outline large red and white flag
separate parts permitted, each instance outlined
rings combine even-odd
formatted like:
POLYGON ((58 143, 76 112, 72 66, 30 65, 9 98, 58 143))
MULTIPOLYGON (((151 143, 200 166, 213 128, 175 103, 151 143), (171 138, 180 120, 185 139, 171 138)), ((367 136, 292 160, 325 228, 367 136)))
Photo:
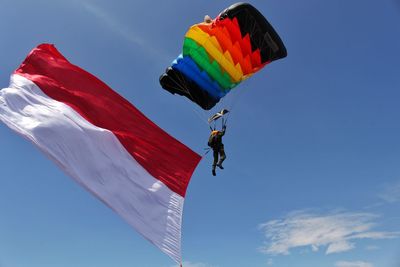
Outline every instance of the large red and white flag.
POLYGON ((142 235, 179 263, 181 259, 181 227, 183 203, 189 180, 201 157, 186 146, 175 139, 152 122, 131 104, 100 80, 84 70, 70 63, 53 45, 43 44, 32 50, 20 67, 12 74, 9 87, 0 90, 0 119, 13 130, 31 141, 72 178, 105 203, 137 230, 142 235))

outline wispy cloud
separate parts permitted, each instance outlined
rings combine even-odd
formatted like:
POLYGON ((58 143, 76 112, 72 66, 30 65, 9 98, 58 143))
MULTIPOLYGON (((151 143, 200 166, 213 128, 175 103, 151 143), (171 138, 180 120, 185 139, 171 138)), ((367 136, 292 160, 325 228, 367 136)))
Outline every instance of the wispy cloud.
POLYGON ((265 246, 261 248, 262 252, 267 254, 276 255, 281 254, 285 255, 289 253, 291 249, 309 246, 313 252, 318 251, 320 247, 326 247, 325 253, 328 254, 348 251, 354 248, 356 240, 361 239, 384 239, 400 237, 400 232, 394 232, 372 231, 379 216, 369 213, 333 212, 325 214, 308 213, 304 211, 300 211, 289 214, 285 219, 273 220, 259 226, 264 232, 266 239, 265 246))
POLYGON ((145 46, 146 42, 139 36, 138 35, 133 33, 130 29, 121 23, 120 24, 117 20, 104 10, 102 9, 98 6, 92 3, 86 1, 82 1, 81 4, 85 10, 89 13, 93 15, 104 23, 104 25, 108 26, 108 28, 126 39, 135 44, 141 46, 145 46))
POLYGON ((78 3, 90 14, 97 18, 100 21, 112 32, 118 35, 126 40, 132 44, 140 48, 141 50, 154 58, 171 60, 172 56, 163 51, 161 47, 156 47, 150 42, 142 37, 132 28, 127 26, 122 23, 108 12, 100 7, 93 2, 87 1, 79 1, 78 3))
POLYGON ((355 261, 351 262, 347 261, 340 261, 335 263, 335 267, 373 267, 373 264, 371 263, 360 261, 355 261))
POLYGON ((400 202, 400 181, 397 181, 397 182, 390 184, 385 185, 382 191, 379 195, 380 198, 385 201, 391 203, 400 202))

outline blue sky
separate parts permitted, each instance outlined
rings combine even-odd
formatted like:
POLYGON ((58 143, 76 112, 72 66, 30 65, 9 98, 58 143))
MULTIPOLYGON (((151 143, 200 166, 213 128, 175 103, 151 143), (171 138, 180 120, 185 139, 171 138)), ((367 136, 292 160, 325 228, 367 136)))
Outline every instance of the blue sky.
MULTIPOLYGON (((335 267, 398 267, 400 263, 400 106, 398 102, 400 95, 400 2, 395 0, 367 1, 323 1, 313 0, 295 1, 262 0, 250 2, 266 16, 281 36, 288 50, 288 57, 273 63, 241 85, 225 101, 233 107, 224 141, 228 157, 223 171, 219 171, 216 177, 211 176, 211 157, 207 155, 194 173, 186 196, 183 223, 183 254, 185 267, 268 267, 308 266, 335 267)), ((0 0, 0 67, 0 86, 7 87, 9 76, 34 46, 46 42, 53 43, 71 61, 99 77, 131 102, 164 129, 199 153, 203 153, 208 138, 208 127, 203 120, 208 115, 185 98, 171 95, 160 88, 157 78, 180 52, 184 34, 189 25, 200 22, 206 13, 213 17, 234 2, 224 1, 126 1, 84 0, 56 1, 0 0)), ((31 144, 0 123, 1 170, 0 203, 0 267, 86 267, 124 266, 174 267, 174 262, 146 241, 109 209, 66 176, 31 144)))

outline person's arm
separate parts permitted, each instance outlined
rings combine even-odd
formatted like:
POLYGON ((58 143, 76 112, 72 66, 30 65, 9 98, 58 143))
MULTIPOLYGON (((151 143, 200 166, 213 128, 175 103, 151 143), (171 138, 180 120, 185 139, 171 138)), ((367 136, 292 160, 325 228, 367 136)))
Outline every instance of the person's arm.
POLYGON ((226 129, 226 125, 225 124, 222 128, 221 135, 222 137, 225 133, 226 129))

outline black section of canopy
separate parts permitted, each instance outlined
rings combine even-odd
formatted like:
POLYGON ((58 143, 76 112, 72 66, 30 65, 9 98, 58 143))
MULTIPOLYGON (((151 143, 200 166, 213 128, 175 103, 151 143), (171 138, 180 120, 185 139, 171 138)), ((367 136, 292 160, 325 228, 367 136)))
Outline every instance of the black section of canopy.
POLYGON ((259 48, 261 55, 262 63, 279 59, 287 56, 287 51, 281 39, 270 23, 266 19, 255 7, 247 3, 236 3, 227 8, 219 15, 219 19, 222 20, 226 18, 232 19, 236 17, 239 23, 242 36, 243 38, 247 33, 249 34, 253 51, 259 48))
POLYGON ((187 97, 187 98, 196 103, 203 109, 208 110, 215 106, 219 101, 210 96, 207 92, 203 90, 193 81, 189 79, 182 73, 178 70, 171 67, 166 69, 165 73, 160 76, 159 81, 162 87, 166 90, 173 94, 176 94, 187 97))

